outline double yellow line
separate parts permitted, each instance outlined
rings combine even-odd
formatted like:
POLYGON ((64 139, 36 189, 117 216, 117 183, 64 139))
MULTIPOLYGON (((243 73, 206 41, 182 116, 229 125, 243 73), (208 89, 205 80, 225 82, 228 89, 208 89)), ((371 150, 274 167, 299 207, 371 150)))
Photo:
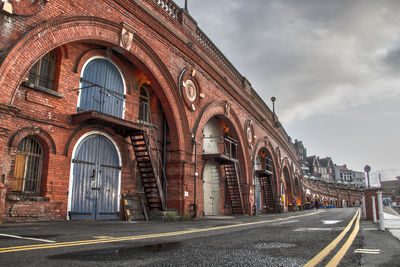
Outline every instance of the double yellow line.
POLYGON ((358 233, 360 225, 360 209, 356 213, 346 228, 342 231, 340 235, 338 236, 318 254, 307 263, 304 267, 310 267, 315 266, 325 258, 329 255, 329 254, 338 244, 346 235, 353 225, 354 221, 356 221, 354 228, 347 240, 326 266, 332 267, 338 265, 347 252, 354 240, 358 233))
POLYGON ((56 248, 67 247, 100 244, 118 242, 136 240, 140 240, 153 238, 160 237, 167 237, 183 235, 187 234, 196 233, 219 230, 247 226, 262 224, 281 221, 302 217, 314 215, 321 212, 314 212, 312 213, 306 214, 277 219, 267 220, 245 223, 213 227, 204 228, 200 229, 194 229, 172 232, 153 234, 133 236, 117 237, 106 237, 97 239, 77 241, 67 242, 39 244, 35 245, 31 245, 10 247, 0 248, 0 254, 3 253, 23 251, 56 248))

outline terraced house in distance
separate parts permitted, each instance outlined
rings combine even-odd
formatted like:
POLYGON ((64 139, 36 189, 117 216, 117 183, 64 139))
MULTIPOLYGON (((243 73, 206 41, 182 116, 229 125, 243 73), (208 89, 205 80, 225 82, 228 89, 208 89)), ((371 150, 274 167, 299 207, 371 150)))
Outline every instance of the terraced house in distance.
POLYGON ((277 117, 260 98, 249 82, 229 61, 198 26, 187 10, 168 0, 95 0, 91 1, 63 0, 53 1, 7 0, 1 2, 0 77, 0 222, 48 221, 90 219, 126 219, 125 198, 129 195, 141 203, 142 211, 149 214, 169 210, 193 216, 283 212, 302 208, 301 170, 296 153, 287 134, 279 122, 277 117))

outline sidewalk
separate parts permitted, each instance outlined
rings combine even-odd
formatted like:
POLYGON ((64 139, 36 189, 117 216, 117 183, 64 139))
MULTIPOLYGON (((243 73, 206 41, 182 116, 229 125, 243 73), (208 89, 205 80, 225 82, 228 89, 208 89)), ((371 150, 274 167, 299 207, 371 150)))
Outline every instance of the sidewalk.
POLYGON ((395 215, 387 213, 384 212, 384 225, 386 230, 387 230, 394 236, 398 239, 400 240, 400 216, 395 215))

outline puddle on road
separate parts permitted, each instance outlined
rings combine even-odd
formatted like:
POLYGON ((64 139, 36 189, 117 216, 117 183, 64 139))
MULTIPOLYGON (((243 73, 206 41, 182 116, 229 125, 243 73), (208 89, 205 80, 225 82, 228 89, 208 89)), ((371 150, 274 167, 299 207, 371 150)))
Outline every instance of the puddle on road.
POLYGON ((176 249, 181 246, 181 242, 172 242, 168 243, 153 244, 144 246, 136 247, 125 247, 84 251, 54 255, 48 257, 49 259, 62 260, 94 261, 126 260, 144 258, 149 256, 146 254, 151 254, 163 252, 176 249))
POLYGON ((265 242, 261 243, 255 244, 255 248, 260 249, 272 249, 283 248, 287 248, 296 247, 297 245, 292 243, 288 243, 272 242, 265 242))

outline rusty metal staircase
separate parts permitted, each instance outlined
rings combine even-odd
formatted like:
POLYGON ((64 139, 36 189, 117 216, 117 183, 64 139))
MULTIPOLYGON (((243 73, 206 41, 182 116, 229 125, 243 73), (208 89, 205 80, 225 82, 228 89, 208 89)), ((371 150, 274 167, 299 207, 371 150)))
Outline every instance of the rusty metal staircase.
POLYGON ((148 205, 150 211, 165 211, 165 201, 161 184, 159 172, 157 170, 156 163, 151 152, 151 148, 148 136, 145 131, 141 131, 135 133, 130 136, 131 141, 137 163, 137 167, 141 178, 148 205))
POLYGON ((271 176, 268 176, 264 177, 260 177, 261 187, 263 191, 266 209, 267 212, 270 213, 274 212, 274 202, 272 186, 271 180, 271 176))
POLYGON ((238 170, 237 163, 230 162, 225 164, 224 165, 227 186, 231 204, 233 214, 244 214, 244 210, 241 191, 239 178, 238 174, 238 170))

